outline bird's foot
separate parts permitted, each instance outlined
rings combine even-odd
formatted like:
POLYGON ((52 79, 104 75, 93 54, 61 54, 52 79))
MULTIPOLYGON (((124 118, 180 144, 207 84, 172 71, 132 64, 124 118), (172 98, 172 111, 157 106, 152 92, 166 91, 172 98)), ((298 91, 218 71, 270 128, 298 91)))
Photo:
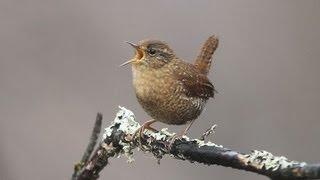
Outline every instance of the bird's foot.
POLYGON ((175 141, 175 140, 180 139, 185 135, 186 135, 188 131, 192 125, 195 120, 192 120, 182 132, 171 137, 170 140, 169 146, 168 147, 170 152, 172 147, 172 146, 175 141))
POLYGON ((154 132, 158 132, 159 131, 150 126, 152 124, 157 121, 155 120, 150 120, 148 121, 141 125, 141 126, 134 134, 133 136, 135 139, 136 135, 139 139, 140 144, 139 142, 140 146, 141 145, 141 141, 143 138, 143 133, 145 130, 146 129, 147 129, 154 132))
POLYGON ((176 140, 182 139, 185 134, 186 136, 186 132, 184 132, 182 133, 173 135, 169 140, 168 150, 171 151, 172 146, 176 140))
POLYGON ((172 147, 172 146, 176 139, 180 139, 185 135, 186 135, 188 131, 192 125, 195 120, 196 119, 192 120, 182 132, 171 137, 170 140, 169 146, 168 147, 170 152, 172 147))

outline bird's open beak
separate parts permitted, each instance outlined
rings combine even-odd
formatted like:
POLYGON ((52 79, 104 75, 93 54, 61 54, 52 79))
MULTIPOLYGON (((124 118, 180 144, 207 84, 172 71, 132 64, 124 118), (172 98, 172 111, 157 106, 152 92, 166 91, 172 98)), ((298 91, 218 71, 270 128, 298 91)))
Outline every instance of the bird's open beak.
POLYGON ((125 42, 127 43, 133 47, 136 51, 136 55, 135 58, 125 62, 119 66, 124 66, 131 63, 135 62, 141 58, 142 57, 141 55, 143 54, 139 46, 134 43, 127 41, 125 42))

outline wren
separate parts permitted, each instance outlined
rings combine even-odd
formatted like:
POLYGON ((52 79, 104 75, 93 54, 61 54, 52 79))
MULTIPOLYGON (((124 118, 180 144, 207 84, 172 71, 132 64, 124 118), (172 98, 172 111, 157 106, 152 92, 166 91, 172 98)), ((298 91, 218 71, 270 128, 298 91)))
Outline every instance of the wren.
POLYGON ((194 121, 202 112, 208 99, 214 97, 216 91, 213 85, 209 80, 207 76, 210 69, 213 54, 217 48, 219 40, 216 36, 210 36, 202 47, 198 56, 193 64, 188 63, 177 57, 172 49, 165 42, 157 40, 143 40, 136 44, 127 41, 135 50, 135 54, 134 58, 120 65, 132 64, 133 85, 137 99, 143 108, 153 119, 144 123, 141 127, 140 132, 144 132, 144 129, 156 130, 150 126, 154 122, 159 121, 163 123, 176 125, 189 124, 180 136, 185 135, 188 130, 194 121))

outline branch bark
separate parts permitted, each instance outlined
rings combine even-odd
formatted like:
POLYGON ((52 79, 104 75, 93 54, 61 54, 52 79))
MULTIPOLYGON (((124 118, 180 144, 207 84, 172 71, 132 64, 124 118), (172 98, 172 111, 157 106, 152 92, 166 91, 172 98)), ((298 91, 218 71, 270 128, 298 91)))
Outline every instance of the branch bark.
POLYGON ((94 128, 93 128, 89 143, 88 144, 86 149, 81 159, 81 161, 74 166, 74 172, 71 178, 71 180, 75 180, 79 178, 77 177, 81 174, 84 167, 88 162, 90 157, 93 152, 94 148, 95 147, 100 134, 101 130, 102 121, 103 117, 101 113, 98 113, 96 117, 94 128))
POLYGON ((135 132, 141 127, 135 120, 135 115, 130 111, 120 106, 120 109, 111 125, 106 128, 101 142, 89 161, 86 162, 78 172, 75 179, 80 180, 93 180, 98 179, 100 171, 108 164, 108 159, 116 156, 123 155, 127 157, 129 162, 133 162, 133 150, 138 147, 143 151, 152 153, 157 158, 158 162, 166 155, 178 159, 201 163, 208 165, 219 165, 252 172, 267 176, 273 180, 316 179, 320 179, 320 164, 308 164, 304 162, 291 161, 283 156, 275 156, 266 151, 253 150, 249 153, 241 153, 210 142, 204 142, 204 137, 209 133, 205 133, 202 139, 191 139, 186 136, 180 139, 175 140, 169 149, 170 140, 175 133, 169 133, 167 129, 163 129, 158 132, 152 132, 146 129, 143 133, 144 137, 140 138, 134 136, 135 132))

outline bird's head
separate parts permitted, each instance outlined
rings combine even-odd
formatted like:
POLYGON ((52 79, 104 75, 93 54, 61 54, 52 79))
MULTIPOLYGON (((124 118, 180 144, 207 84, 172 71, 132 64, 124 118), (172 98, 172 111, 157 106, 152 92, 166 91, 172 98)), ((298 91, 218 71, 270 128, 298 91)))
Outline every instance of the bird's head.
POLYGON ((129 42, 126 43, 130 44, 135 50, 135 54, 134 58, 122 64, 121 66, 123 66, 131 63, 134 66, 142 66, 152 68, 159 68, 170 62, 175 56, 174 52, 173 51, 165 42, 157 40, 143 40, 136 44, 129 42))

